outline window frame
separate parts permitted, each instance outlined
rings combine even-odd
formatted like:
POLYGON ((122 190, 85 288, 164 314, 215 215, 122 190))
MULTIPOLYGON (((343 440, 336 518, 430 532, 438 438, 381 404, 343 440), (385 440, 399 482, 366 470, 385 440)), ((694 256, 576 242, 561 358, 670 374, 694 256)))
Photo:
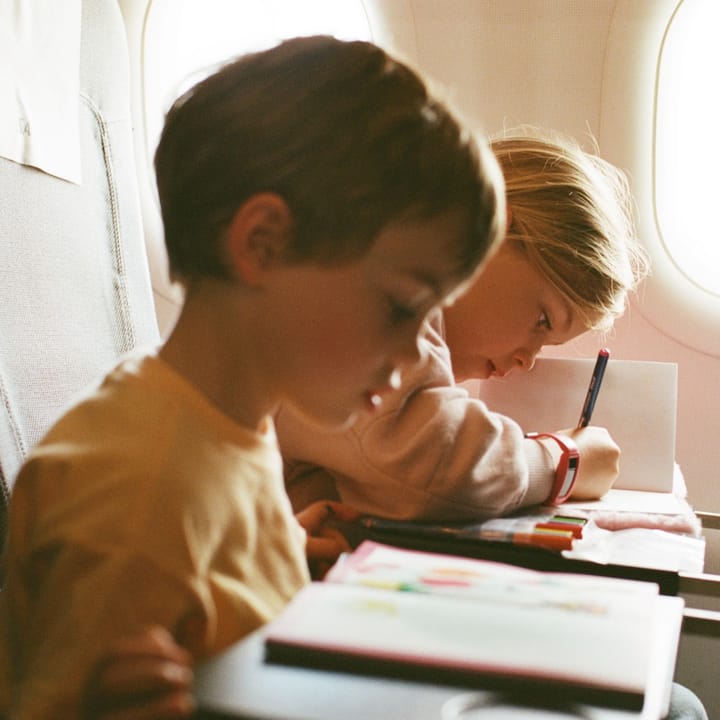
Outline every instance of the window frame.
POLYGON ((635 0, 617 0, 608 35, 601 102, 599 142, 607 159, 628 172, 636 204, 638 233, 651 258, 652 274, 642 285, 638 306, 640 313, 658 330, 683 345, 713 357, 720 357, 720 297, 696 284, 676 264, 663 242, 658 223, 655 189, 656 119, 660 61, 664 39, 675 12, 683 0, 655 0, 651 3, 640 3, 635 0))

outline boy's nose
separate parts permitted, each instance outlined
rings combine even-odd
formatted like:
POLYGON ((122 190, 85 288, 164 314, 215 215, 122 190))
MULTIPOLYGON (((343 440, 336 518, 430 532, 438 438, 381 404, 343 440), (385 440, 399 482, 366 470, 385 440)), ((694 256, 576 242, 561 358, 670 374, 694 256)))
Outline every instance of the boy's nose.
POLYGON ((411 338, 407 338, 401 342, 398 353, 396 357, 396 362, 398 366, 402 368, 414 365, 420 362, 424 359, 425 355, 422 349, 419 336, 415 333, 411 338))
POLYGON ((394 350, 387 360, 393 370, 392 375, 391 382, 396 382, 408 369, 426 361, 427 357, 427 351, 424 346, 426 345, 420 341, 419 337, 415 336, 411 338, 406 335, 405 338, 398 336, 394 350))

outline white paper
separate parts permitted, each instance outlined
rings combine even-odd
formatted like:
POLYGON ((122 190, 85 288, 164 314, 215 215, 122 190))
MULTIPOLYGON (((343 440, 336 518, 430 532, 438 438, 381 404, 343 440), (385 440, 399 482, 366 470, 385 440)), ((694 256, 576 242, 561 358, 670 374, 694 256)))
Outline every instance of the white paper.
POLYGON ((575 542, 572 550, 563 551, 563 557, 584 560, 601 564, 614 564, 679 572, 703 573, 705 550, 705 539, 655 529, 641 528, 633 528, 611 531, 594 528, 585 533, 583 539, 575 542))
MULTIPOLYGON (((614 488, 672 493, 674 472, 677 392, 677 365, 673 363, 617 360, 610 357, 590 425, 606 427, 621 449, 621 472, 614 488)), ((479 383, 478 395, 491 410, 508 416, 517 421, 525 432, 536 431, 550 432, 577 426, 596 359, 554 358, 538 358, 533 369, 526 373, 514 372, 504 378, 493 378, 479 383)), ((646 506, 645 512, 658 512, 646 506)))
POLYGON ((79 117, 79 73, 81 9, 80 0, 0 0, 0 102, 4 111, 0 115, 0 155, 15 162, 36 167, 50 174, 77 183, 81 182, 81 163, 79 117))
POLYGON ((591 511, 592 510, 628 512, 634 512, 665 515, 679 515, 693 512, 691 507, 687 501, 669 492, 626 490, 613 488, 599 500, 577 501, 570 500, 563 504, 563 508, 571 508, 591 511))

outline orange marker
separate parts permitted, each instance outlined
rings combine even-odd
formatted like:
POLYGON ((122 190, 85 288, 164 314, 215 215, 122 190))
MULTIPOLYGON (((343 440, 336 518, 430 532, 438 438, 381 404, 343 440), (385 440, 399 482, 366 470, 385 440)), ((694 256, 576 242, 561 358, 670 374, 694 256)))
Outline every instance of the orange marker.
POLYGON ((532 532, 518 532, 495 530, 481 530, 476 534, 485 540, 511 542, 518 545, 527 545, 555 550, 571 549, 574 538, 573 531, 550 528, 540 528, 536 527, 532 532))

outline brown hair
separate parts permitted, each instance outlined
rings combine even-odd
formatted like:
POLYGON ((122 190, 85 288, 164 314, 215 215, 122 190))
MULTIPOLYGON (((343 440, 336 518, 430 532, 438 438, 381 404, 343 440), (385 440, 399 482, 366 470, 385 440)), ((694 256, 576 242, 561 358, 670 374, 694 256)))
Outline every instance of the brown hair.
POLYGON ((420 75, 373 44, 321 36, 291 39, 269 50, 243 56, 196 85, 177 100, 169 112, 155 158, 157 181, 172 276, 184 280, 203 276, 228 277, 221 239, 238 206, 255 193, 272 192, 283 197, 293 214, 294 230, 286 259, 290 262, 338 263, 364 254, 385 224, 409 217, 431 217, 458 207, 468 214, 466 243, 456 251, 460 274, 468 275, 495 244, 505 225, 501 173, 485 143, 469 136, 449 109, 430 95, 420 75))

